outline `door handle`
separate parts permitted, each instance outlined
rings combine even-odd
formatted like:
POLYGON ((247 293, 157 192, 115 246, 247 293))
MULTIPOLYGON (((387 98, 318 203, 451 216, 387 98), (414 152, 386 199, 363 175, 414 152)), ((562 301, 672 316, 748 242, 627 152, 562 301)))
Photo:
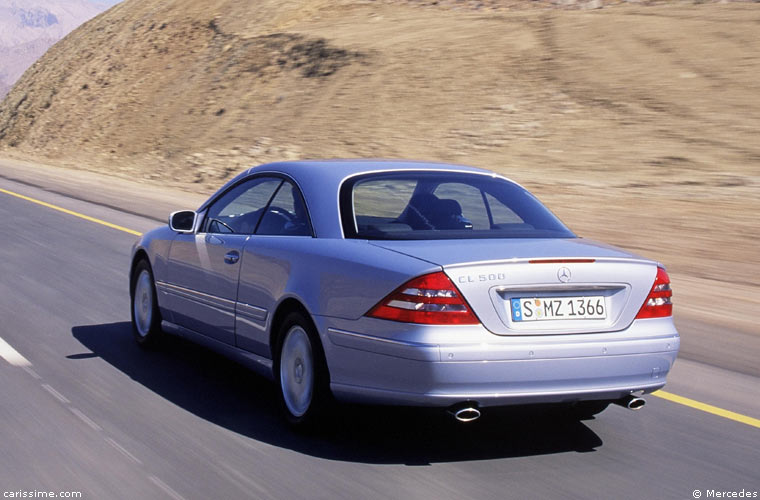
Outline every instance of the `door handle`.
POLYGON ((234 264, 239 261, 240 256, 238 252, 234 250, 229 252, 224 256, 224 261, 229 264, 234 264))

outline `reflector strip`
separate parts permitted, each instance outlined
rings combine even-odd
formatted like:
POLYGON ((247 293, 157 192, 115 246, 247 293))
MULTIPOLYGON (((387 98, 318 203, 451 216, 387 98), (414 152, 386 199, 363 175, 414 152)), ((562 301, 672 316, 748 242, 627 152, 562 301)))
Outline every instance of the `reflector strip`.
POLYGON ((405 295, 408 295, 416 297, 423 297, 434 298, 438 297, 443 298, 453 298, 457 296, 453 290, 434 290, 428 289, 408 288, 401 292, 405 295))
POLYGON ((529 263, 534 264, 548 264, 571 263, 591 263, 595 262, 595 259, 582 259, 533 259, 529 260, 529 263))
POLYGON ((401 309, 420 311, 447 312, 464 312, 468 309, 462 304, 431 303, 415 302, 411 302, 396 300, 392 300, 385 304, 389 307, 393 307, 401 309))

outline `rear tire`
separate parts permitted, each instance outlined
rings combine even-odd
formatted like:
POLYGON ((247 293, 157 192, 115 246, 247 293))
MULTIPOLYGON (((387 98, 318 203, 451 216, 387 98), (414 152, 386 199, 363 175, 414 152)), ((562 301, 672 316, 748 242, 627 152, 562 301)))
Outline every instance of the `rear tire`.
POLYGON ((131 295, 131 312, 133 333, 136 341, 140 346, 147 347, 154 345, 162 334, 161 327, 161 317, 157 302, 157 298, 154 278, 149 263, 145 260, 141 260, 135 267, 133 275, 131 295))
POLYGON ((299 312, 293 312, 286 317, 279 330, 276 360, 274 368, 274 374, 278 389, 278 397, 281 410, 289 424, 299 429, 311 429, 326 412, 330 405, 329 375, 322 346, 315 328, 310 320, 299 312))

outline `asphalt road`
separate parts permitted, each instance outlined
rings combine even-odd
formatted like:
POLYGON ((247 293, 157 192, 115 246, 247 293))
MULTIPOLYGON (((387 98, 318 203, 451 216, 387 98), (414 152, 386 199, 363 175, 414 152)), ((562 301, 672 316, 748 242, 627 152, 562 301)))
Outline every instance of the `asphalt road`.
MULTIPOLYGON (((309 437, 292 433, 279 419, 272 385, 235 364, 180 339, 170 339, 155 351, 144 352, 131 341, 127 269, 133 235, 20 199, 0 192, 0 337, 22 358, 15 358, 1 345, 0 370, 0 492, 77 491, 85 498, 147 499, 262 498, 292 499, 377 498, 695 498, 694 489, 710 499, 709 491, 760 493, 760 428, 652 396, 646 408, 636 413, 613 406, 595 419, 578 422, 527 412, 490 412, 472 426, 457 425, 444 416, 427 412, 373 408, 345 408, 325 430, 309 437)), ((684 359, 677 361, 667 391, 760 419, 759 377, 684 359)), ((153 228, 155 221, 0 178, 0 187, 137 231, 153 228)))

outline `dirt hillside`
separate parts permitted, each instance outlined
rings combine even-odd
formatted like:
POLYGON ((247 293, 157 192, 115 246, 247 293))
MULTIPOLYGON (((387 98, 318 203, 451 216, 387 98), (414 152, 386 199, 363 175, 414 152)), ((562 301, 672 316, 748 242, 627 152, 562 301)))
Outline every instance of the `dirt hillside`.
POLYGON ((760 7, 751 3, 623 3, 594 0, 535 1, 263 0, 251 3, 228 0, 127 0, 69 35, 29 70, 0 105, 0 151, 9 156, 36 158, 48 162, 207 192, 245 166, 273 160, 322 157, 400 157, 458 162, 496 169, 532 189, 579 234, 612 242, 663 261, 681 282, 687 298, 682 308, 719 322, 723 313, 714 309, 716 296, 732 295, 725 305, 747 331, 755 334, 760 282, 760 133, 760 7))

